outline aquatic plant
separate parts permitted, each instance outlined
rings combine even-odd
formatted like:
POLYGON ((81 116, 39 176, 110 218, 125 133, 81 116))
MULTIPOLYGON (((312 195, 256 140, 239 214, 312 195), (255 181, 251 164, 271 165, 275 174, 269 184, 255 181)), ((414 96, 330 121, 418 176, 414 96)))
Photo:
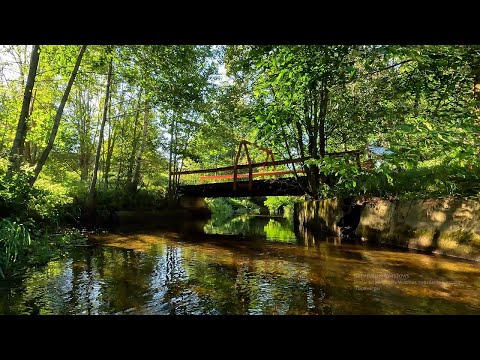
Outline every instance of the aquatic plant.
POLYGON ((29 232, 25 225, 9 219, 4 219, 0 221, 0 276, 4 279, 11 265, 16 262, 19 257, 31 243, 30 233, 29 232))

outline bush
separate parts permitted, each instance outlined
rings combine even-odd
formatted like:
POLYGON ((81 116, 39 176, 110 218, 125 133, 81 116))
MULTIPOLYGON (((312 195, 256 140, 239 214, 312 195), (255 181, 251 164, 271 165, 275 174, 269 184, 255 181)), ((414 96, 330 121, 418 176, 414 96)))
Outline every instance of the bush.
POLYGON ((12 266, 16 263, 18 259, 23 257, 26 251, 26 249, 31 243, 30 233, 24 225, 8 219, 4 219, 0 221, 0 275, 3 279, 12 266))
POLYGON ((235 214, 254 214, 260 212, 260 207, 249 199, 247 198, 205 198, 207 204, 215 217, 220 218, 226 218, 231 217, 235 214))
POLYGON ((28 178, 27 173, 21 172, 14 175, 12 179, 6 180, 4 176, 0 176, 0 217, 17 216, 23 217, 28 207, 28 203, 33 189, 28 184, 28 178))
POLYGON ((68 195, 68 190, 63 186, 58 184, 54 184, 47 180, 43 179, 38 180, 33 188, 28 184, 29 174, 25 172, 18 172, 12 178, 8 180, 0 176, 0 217, 4 218, 8 217, 17 218, 21 221, 25 222, 34 220, 38 225, 44 225, 48 227, 55 227, 67 216, 73 202, 73 197, 68 195))
POLYGON ((334 184, 330 186, 325 184, 321 185, 320 195, 324 198, 339 196, 339 197, 358 196, 376 196, 380 197, 409 199, 420 198, 431 198, 447 196, 477 196, 480 191, 480 168, 476 166, 462 166, 461 164, 430 160, 417 163, 414 167, 404 168, 391 164, 383 163, 380 167, 367 171, 346 167, 342 170, 334 168, 330 171, 322 170, 335 179, 334 184))

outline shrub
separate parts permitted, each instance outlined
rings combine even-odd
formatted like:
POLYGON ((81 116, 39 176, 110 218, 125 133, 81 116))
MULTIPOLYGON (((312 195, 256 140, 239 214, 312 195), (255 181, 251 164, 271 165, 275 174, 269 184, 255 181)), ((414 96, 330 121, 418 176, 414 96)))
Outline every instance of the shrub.
POLYGON ((23 256, 27 248, 31 243, 30 234, 25 225, 9 219, 4 219, 0 221, 0 275, 3 279, 6 273, 10 270, 11 266, 17 262, 17 260, 23 256))

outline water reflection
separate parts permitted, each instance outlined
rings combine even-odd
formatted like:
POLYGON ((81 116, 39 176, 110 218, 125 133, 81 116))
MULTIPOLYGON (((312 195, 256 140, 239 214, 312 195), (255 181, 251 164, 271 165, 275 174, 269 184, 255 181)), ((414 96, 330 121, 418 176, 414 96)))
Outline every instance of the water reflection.
POLYGON ((22 281, 16 284, 0 282, 0 313, 7 314, 290 314, 351 314, 480 313, 480 268, 478 264, 409 252, 394 251, 387 249, 320 241, 302 244, 304 240, 297 238, 289 221, 278 218, 257 217, 245 218, 218 225, 213 223, 207 224, 204 229, 208 234, 169 232, 157 230, 116 233, 97 237, 97 245, 74 250, 68 259, 51 262, 42 269, 32 269, 22 281), (233 236, 219 235, 226 233, 237 234, 233 236))
POLYGON ((292 219, 279 216, 249 215, 242 215, 234 218, 219 218, 214 216, 204 227, 204 233, 209 234, 238 235, 253 237, 264 237, 270 241, 276 241, 290 243, 297 243, 297 236, 295 235, 293 221, 292 219))

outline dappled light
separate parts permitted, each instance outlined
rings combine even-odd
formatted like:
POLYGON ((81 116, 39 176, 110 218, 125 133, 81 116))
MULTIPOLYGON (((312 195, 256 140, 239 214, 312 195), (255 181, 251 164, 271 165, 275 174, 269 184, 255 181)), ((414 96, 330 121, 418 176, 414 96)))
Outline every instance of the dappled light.
POLYGON ((0 45, 0 314, 480 314, 480 45, 320 45, 170 45, 57 44, 51 45, 0 45))

